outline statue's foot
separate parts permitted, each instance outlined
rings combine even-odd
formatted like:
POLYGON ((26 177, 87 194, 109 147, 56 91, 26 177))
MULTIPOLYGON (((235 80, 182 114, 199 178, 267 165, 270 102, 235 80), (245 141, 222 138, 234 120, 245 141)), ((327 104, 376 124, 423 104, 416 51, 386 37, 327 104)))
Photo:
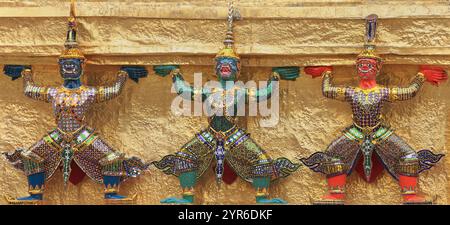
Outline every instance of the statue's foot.
POLYGON ((43 195, 41 194, 34 194, 36 195, 32 195, 24 197, 15 198, 8 196, 5 197, 6 201, 10 204, 19 205, 37 205, 42 203, 43 199, 43 195))
POLYGON ((193 198, 189 198, 185 197, 181 198, 171 197, 167 198, 166 198, 160 201, 161 203, 170 204, 189 204, 193 203, 193 198))
POLYGON ((265 197, 257 197, 256 199, 256 203, 263 204, 287 204, 287 201, 284 200, 280 198, 277 198, 269 199, 265 197))
POLYGON ((414 194, 412 195, 404 195, 403 198, 403 204, 406 205, 430 205, 434 202, 433 201, 421 196, 414 194))
POLYGON ((327 194, 329 195, 322 196, 320 200, 313 201, 312 204, 317 205, 344 205, 345 201, 345 196, 342 194, 327 194))
POLYGON ((105 199, 108 204, 126 204, 133 203, 135 202, 137 198, 137 194, 135 194, 130 197, 125 196, 117 194, 118 193, 112 193, 108 194, 105 194, 105 199))

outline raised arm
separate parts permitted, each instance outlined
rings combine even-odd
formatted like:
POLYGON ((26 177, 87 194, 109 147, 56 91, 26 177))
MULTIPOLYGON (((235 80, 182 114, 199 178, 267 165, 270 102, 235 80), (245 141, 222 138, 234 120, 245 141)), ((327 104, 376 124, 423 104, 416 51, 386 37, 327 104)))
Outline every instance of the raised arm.
POLYGON ((51 102, 52 98, 56 92, 56 89, 52 87, 40 86, 36 85, 32 77, 32 73, 31 69, 24 69, 22 73, 24 89, 24 94, 29 97, 33 99, 42 101, 47 102, 51 102))
POLYGON ((407 87, 394 87, 389 89, 389 101, 403 100, 407 100, 412 98, 416 96, 425 81, 429 82, 434 85, 437 85, 447 79, 447 74, 442 68, 433 66, 420 66, 420 70, 411 82, 407 87))
POLYGON ((33 99, 48 102, 52 101, 52 96, 56 93, 56 89, 52 87, 39 86, 34 83, 32 75, 33 77, 32 71, 30 66, 14 65, 4 65, 4 73, 10 77, 14 80, 20 77, 23 77, 24 94, 29 97, 33 99))
POLYGON ((322 85, 322 93, 325 97, 344 101, 348 99, 346 97, 349 90, 350 92, 352 88, 348 87, 334 86, 332 82, 333 77, 331 71, 326 71, 321 75, 323 76, 322 85))
POLYGON ((332 72, 332 67, 330 66, 312 66, 310 67, 306 67, 305 69, 305 73, 312 76, 312 78, 316 78, 317 77, 322 76, 322 93, 325 97, 333 99, 342 100, 342 101, 347 100, 347 93, 353 90, 351 87, 346 87, 334 86, 332 80, 333 79, 332 72))
POLYGON ((126 82, 128 74, 125 70, 120 70, 117 75, 117 78, 113 85, 109 86, 104 86, 96 87, 95 90, 95 102, 102 102, 110 100, 120 95, 126 82))
POLYGON ((258 102, 264 100, 270 99, 273 93, 277 86, 277 85, 273 84, 281 79, 286 80, 290 80, 295 81, 297 77, 298 78, 300 74, 299 72, 300 68, 295 66, 292 66, 288 67, 273 67, 272 70, 272 74, 268 81, 267 86, 259 89, 253 88, 247 88, 246 91, 246 98, 247 102, 250 100, 254 99, 258 102))
POLYGON ((389 100, 392 101, 403 100, 407 100, 412 98, 415 97, 418 92, 424 83, 425 82, 425 78, 423 74, 419 72, 407 87, 394 87, 389 89, 389 100))
POLYGON ((170 74, 171 74, 173 83, 173 87, 174 87, 177 94, 182 96, 185 99, 190 100, 194 100, 199 95, 203 96, 202 97, 201 101, 205 101, 208 96, 206 92, 208 92, 202 88, 197 88, 192 86, 184 80, 178 65, 155 65, 153 68, 154 72, 158 75, 164 77, 170 74))
POLYGON ((256 102, 259 102, 265 100, 270 99, 274 90, 274 80, 275 82, 279 81, 280 77, 278 73, 274 71, 272 75, 267 82, 267 86, 262 88, 247 88, 246 91, 246 102, 256 100, 256 102))
POLYGON ((138 83, 139 79, 147 76, 148 72, 144 66, 122 66, 117 74, 117 78, 113 85, 109 86, 102 86, 94 88, 95 92, 94 93, 95 98, 95 102, 102 102, 110 100, 120 95, 123 89, 128 77, 132 80, 138 83))
POLYGON ((191 100, 195 100, 196 96, 201 95, 202 97, 202 101, 204 101, 207 97, 208 96, 204 93, 203 88, 196 88, 186 82, 183 78, 181 73, 179 69, 175 69, 171 72, 172 76, 172 79, 173 83, 176 93, 186 99, 191 100))

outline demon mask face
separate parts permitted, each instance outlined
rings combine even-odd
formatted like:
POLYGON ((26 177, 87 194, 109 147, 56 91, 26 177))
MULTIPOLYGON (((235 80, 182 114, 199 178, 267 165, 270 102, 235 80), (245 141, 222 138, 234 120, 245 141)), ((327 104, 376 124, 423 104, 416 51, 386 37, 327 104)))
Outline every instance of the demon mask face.
POLYGON ((356 63, 358 75, 360 79, 367 80, 374 80, 378 74, 381 68, 382 64, 375 59, 369 58, 359 58, 356 63))
POLYGON ((63 79, 66 80, 76 80, 80 78, 83 73, 83 65, 84 61, 81 59, 71 58, 67 58, 69 59, 60 59, 59 61, 60 69, 60 73, 63 79))
POLYGON ((218 75, 219 80, 230 81, 235 81, 238 76, 240 71, 239 64, 239 60, 234 58, 228 57, 221 57, 216 59, 216 65, 215 70, 217 77, 218 75))

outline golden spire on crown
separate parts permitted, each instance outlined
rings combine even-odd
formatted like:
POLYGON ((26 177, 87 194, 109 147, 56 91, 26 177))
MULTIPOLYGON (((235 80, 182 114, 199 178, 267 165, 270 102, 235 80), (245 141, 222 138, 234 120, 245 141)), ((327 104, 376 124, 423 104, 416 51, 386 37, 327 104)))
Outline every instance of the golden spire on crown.
POLYGON ((375 54, 375 41, 376 37, 377 21, 378 17, 375 13, 370 15, 366 17, 366 22, 365 27, 366 25, 364 50, 357 56, 357 59, 366 58, 375 59, 382 62, 382 58, 375 54))
POLYGON ((233 58, 239 60, 239 56, 235 53, 233 43, 234 45, 233 28, 233 24, 234 20, 239 20, 240 16, 239 11, 238 11, 234 8, 234 4, 232 0, 228 3, 228 9, 227 26, 227 30, 224 42, 224 47, 217 53, 216 58, 226 57, 233 58))
POLYGON ((83 52, 78 48, 78 45, 76 37, 77 33, 76 13, 75 12, 75 0, 71 0, 70 9, 70 16, 68 19, 68 28, 66 40, 64 44, 65 48, 59 58, 62 59, 85 59, 83 52))

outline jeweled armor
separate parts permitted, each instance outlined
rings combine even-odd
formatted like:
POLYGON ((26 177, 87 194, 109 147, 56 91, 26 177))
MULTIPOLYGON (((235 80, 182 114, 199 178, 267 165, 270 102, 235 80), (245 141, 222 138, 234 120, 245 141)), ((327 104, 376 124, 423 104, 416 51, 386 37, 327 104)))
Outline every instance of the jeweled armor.
POLYGON ((171 72, 175 89, 179 95, 188 100, 208 101, 211 107, 206 109, 212 114, 209 114, 209 127, 197 133, 195 137, 181 148, 177 153, 165 156, 160 161, 154 162, 155 166, 168 174, 178 176, 183 190, 183 198, 167 198, 161 201, 165 203, 193 203, 193 188, 197 180, 215 160, 215 167, 216 179, 219 183, 223 180, 227 183, 234 182, 235 175, 229 181, 225 175, 230 167, 240 177, 253 184, 256 190, 256 203, 286 203, 281 199, 268 199, 268 189, 271 180, 287 176, 298 169, 299 165, 285 158, 273 159, 269 157, 265 151, 255 143, 248 133, 237 125, 236 116, 241 105, 251 100, 261 101, 270 98, 274 87, 274 81, 278 81, 279 75, 291 79, 298 77, 298 67, 292 68, 283 68, 275 69, 273 75, 269 80, 267 87, 256 89, 251 89, 239 86, 235 82, 239 76, 240 62, 239 56, 235 52, 233 46, 234 41, 232 28, 233 20, 240 17, 233 7, 233 1, 230 1, 228 15, 228 28, 224 42, 224 46, 215 57, 215 68, 219 83, 218 87, 197 88, 185 83, 178 68, 170 66, 154 66, 155 73, 164 76, 171 72))
POLYGON ((42 139, 26 150, 18 149, 14 153, 6 155, 9 160, 17 167, 25 171, 27 175, 35 173, 44 172, 46 179, 49 179, 60 165, 62 166, 64 179, 65 183, 69 180, 72 160, 92 179, 98 182, 103 182, 103 175, 114 176, 121 176, 123 180, 130 176, 138 176, 141 170, 146 169, 147 165, 137 158, 125 158, 123 154, 116 151, 101 139, 94 129, 88 127, 85 122, 85 114, 91 107, 95 103, 106 101, 112 99, 120 94, 127 78, 127 74, 124 70, 119 72, 117 81, 112 86, 98 87, 91 87, 83 86, 74 90, 67 89, 63 86, 59 87, 44 87, 38 86, 33 82, 31 69, 27 69, 22 72, 24 80, 24 91, 25 95, 31 98, 51 103, 55 117, 57 128, 50 132, 42 139))
POLYGON ((250 134, 243 129, 238 127, 236 123, 236 116, 227 114, 232 107, 235 113, 240 100, 248 102, 251 98, 257 101, 269 98, 272 92, 273 85, 272 82, 279 79, 275 76, 270 79, 267 87, 255 90, 246 89, 235 86, 229 90, 217 89, 208 90, 204 89, 198 91, 194 88, 186 84, 178 70, 173 75, 173 82, 178 93, 190 100, 195 99, 196 94, 201 99, 207 101, 211 101, 212 108, 224 113, 220 115, 215 114, 208 118, 209 123, 209 127, 197 134, 196 137, 182 147, 180 151, 173 155, 165 156, 162 160, 154 164, 168 174, 178 175, 183 172, 198 170, 197 176, 200 177, 209 166, 215 157, 217 163, 216 174, 219 182, 222 176, 224 161, 227 161, 233 170, 241 177, 246 180, 251 182, 253 177, 271 177, 274 179, 287 176, 298 168, 298 164, 293 163, 285 158, 281 158, 274 160, 259 146, 250 138, 250 134))
POLYGON ((390 102, 398 100, 408 100, 415 96, 425 81, 423 74, 418 73, 408 87, 396 87, 390 88, 381 86, 377 86, 373 89, 365 90, 355 87, 338 87, 333 85, 331 72, 327 71, 323 76, 322 92, 325 97, 349 102, 352 108, 353 125, 347 128, 343 131, 343 135, 330 144, 325 152, 319 152, 315 153, 308 158, 302 159, 302 162, 314 171, 323 173, 332 176, 343 174, 350 174, 355 167, 358 159, 362 156, 364 173, 366 180, 374 179, 371 177, 372 165, 372 154, 375 153, 375 157, 378 157, 390 174, 397 180, 399 174, 410 176, 416 176, 421 172, 432 167, 443 155, 440 154, 436 155, 429 150, 422 150, 416 153, 406 142, 396 135, 390 127, 384 123, 381 111, 383 106, 386 102, 390 102))
POLYGON ((58 60, 61 75, 65 83, 59 87, 45 87, 36 85, 33 81, 31 67, 27 66, 5 65, 4 70, 5 74, 15 79, 23 77, 25 95, 36 100, 52 103, 53 110, 57 127, 28 149, 18 149, 13 153, 5 153, 7 159, 16 167, 25 171, 28 178, 30 196, 18 198, 7 197, 8 202, 14 204, 30 204, 43 201, 44 182, 51 177, 57 169, 61 167, 65 185, 70 181, 75 184, 82 181, 85 175, 98 182, 102 182, 105 186, 105 200, 134 201, 136 196, 130 198, 118 194, 119 183, 129 177, 135 177, 148 168, 148 164, 135 157, 127 158, 123 154, 116 151, 101 139, 94 129, 88 127, 85 122, 85 114, 94 103, 103 102, 115 98, 121 93, 128 76, 137 82, 138 79, 147 75, 145 68, 134 66, 123 66, 119 72, 117 80, 113 85, 101 87, 89 87, 82 85, 80 78, 82 76, 85 59, 83 52, 79 49, 76 38, 77 28, 75 13, 75 1, 71 0, 70 15, 68 22, 68 29, 63 51, 58 60))

